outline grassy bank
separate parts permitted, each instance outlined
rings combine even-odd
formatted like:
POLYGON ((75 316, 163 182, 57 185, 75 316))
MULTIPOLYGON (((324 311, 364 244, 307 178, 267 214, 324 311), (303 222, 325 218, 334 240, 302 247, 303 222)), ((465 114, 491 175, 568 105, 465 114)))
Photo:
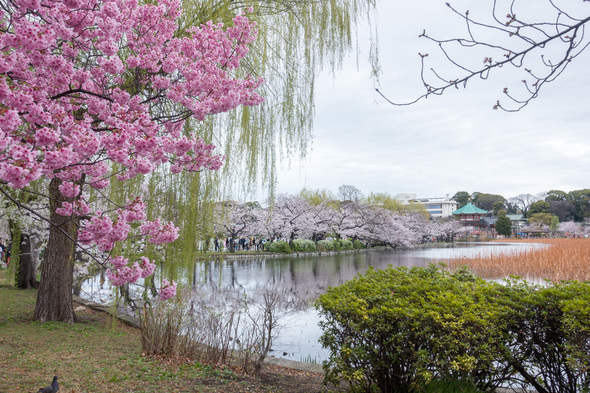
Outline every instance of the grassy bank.
POLYGON ((217 365, 206 365, 186 359, 164 359, 141 356, 140 331, 123 324, 106 314, 75 306, 81 322, 73 325, 55 322, 39 323, 32 321, 36 290, 18 290, 7 284, 6 269, 0 269, 0 355, 0 392, 34 392, 50 383, 53 375, 59 375, 60 393, 103 392, 117 393, 124 392, 314 392, 323 391, 321 385, 322 376, 293 370, 270 367, 257 379, 245 375, 238 370, 231 370, 217 365))

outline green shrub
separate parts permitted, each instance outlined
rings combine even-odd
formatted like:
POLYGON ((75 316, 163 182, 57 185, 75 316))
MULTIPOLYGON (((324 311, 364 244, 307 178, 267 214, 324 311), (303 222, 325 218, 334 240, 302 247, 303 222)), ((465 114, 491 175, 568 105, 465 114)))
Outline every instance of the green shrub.
POLYGON ((315 305, 325 321, 319 323, 323 331, 320 342, 332 352, 326 366, 326 380, 337 383, 343 380, 349 383, 354 391, 405 392, 425 386, 434 378, 465 381, 483 390, 495 387, 494 368, 503 367, 505 362, 499 355, 502 342, 504 327, 500 326, 508 312, 507 307, 482 301, 486 297, 496 295, 498 285, 477 278, 462 269, 453 274, 433 266, 429 268, 389 268, 385 270, 371 270, 340 286, 329 289, 327 294, 321 296, 315 305))
POLYGON ((323 251, 334 251, 334 242, 330 240, 321 240, 317 242, 317 248, 319 252, 321 247, 323 251))
POLYGON ((332 244, 333 250, 338 252, 342 250, 342 245, 338 239, 336 239, 332 241, 332 244))
POLYGON ((590 385, 590 284, 575 282, 535 285, 516 279, 509 280, 506 285, 479 279, 463 268, 450 272, 441 267, 431 266, 427 268, 390 268, 378 271, 372 269, 319 297, 316 307, 323 317, 321 343, 332 352, 325 364, 326 380, 337 383, 343 381, 350 383, 352 391, 369 392, 421 392, 436 391, 436 384, 469 386, 482 391, 490 391, 503 384, 516 383, 525 388, 543 392, 587 392, 590 385))
POLYGON ((336 239, 332 240, 321 240, 317 242, 318 250, 320 252, 319 246, 322 245, 322 249, 325 248, 325 251, 334 251, 353 250, 353 244, 351 240, 345 239, 336 239))
POLYGON ((316 246, 314 242, 310 240, 306 239, 295 239, 293 242, 293 251, 300 252, 312 252, 316 251, 316 246))
POLYGON ((361 249, 365 248, 365 244, 361 241, 357 239, 355 239, 353 243, 353 248, 359 250, 357 249, 361 249))
POLYGON ((353 242, 347 239, 336 239, 332 241, 333 245, 333 249, 336 251, 351 250, 353 249, 353 242))
POLYGON ((266 243, 265 245, 265 249, 270 252, 275 253, 291 253, 292 251, 290 247, 288 242, 279 240, 278 240, 271 243, 266 243))
POLYGON ((506 288, 507 298, 513 311, 510 320, 509 330, 511 338, 506 345, 509 351, 507 356, 529 386, 538 391, 559 392, 590 392, 590 283, 564 282, 539 286, 531 285, 521 280, 513 279, 506 288))
POLYGON ((467 382, 452 380, 448 381, 435 379, 430 382, 422 388, 418 389, 421 393, 481 393, 482 391, 469 382, 467 382))
POLYGON ((351 250, 355 247, 353 247, 353 243, 351 240, 347 239, 341 239, 339 241, 341 245, 341 249, 346 250, 351 250))

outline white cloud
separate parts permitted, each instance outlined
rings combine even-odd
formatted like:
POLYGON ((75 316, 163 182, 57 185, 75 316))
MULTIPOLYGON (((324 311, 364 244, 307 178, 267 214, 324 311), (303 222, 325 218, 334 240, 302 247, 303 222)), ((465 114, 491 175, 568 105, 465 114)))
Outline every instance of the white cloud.
MULTIPOLYGON (((494 193, 509 197, 522 193, 535 193, 552 189, 572 190, 590 187, 587 181, 590 147, 587 124, 590 119, 588 88, 590 80, 586 67, 590 53, 585 53, 574 61, 557 81, 544 87, 539 97, 518 113, 495 112, 492 107, 506 86, 515 91, 520 85, 520 75, 508 69, 496 70, 489 81, 471 81, 467 88, 449 91, 440 97, 432 97, 407 107, 391 106, 375 93, 367 65, 357 68, 355 59, 350 59, 334 78, 326 75, 318 82, 314 145, 304 162, 294 164, 292 170, 280 170, 278 192, 298 192, 302 187, 336 190, 340 184, 352 184, 366 193, 372 191, 396 193, 412 192, 422 196, 440 196, 462 190, 494 193)), ((428 42, 417 37, 424 27, 433 34, 452 37, 462 23, 447 10, 443 3, 434 0, 417 2, 388 2, 379 3, 380 51, 383 74, 381 80, 382 91, 391 99, 408 100, 420 93, 419 64, 418 52, 428 46, 428 42)), ((431 51, 433 64, 440 64, 431 51)))

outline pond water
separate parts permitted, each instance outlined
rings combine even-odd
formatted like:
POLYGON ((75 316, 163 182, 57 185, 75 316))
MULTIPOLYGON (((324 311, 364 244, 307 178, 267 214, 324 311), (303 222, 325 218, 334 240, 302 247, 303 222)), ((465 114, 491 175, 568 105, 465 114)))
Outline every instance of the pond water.
MULTIPOLYGON (((202 293, 216 293, 228 291, 241 294, 254 299, 269 290, 280 294, 285 306, 291 311, 282 317, 281 324, 280 337, 275 341, 271 355, 299 361, 303 360, 320 362, 327 359, 329 354, 321 346, 318 341, 322 330, 318 327, 319 317, 313 306, 313 301, 330 287, 339 285, 351 279, 356 275, 365 271, 371 266, 377 269, 383 269, 389 266, 425 266, 453 258, 501 253, 513 253, 527 248, 542 246, 529 243, 468 243, 439 248, 434 247, 405 250, 377 250, 364 252, 322 256, 280 257, 282 258, 260 256, 234 260, 216 260, 204 262, 198 262, 178 281, 184 288, 189 287, 202 293)), ((104 279, 104 275, 98 275, 82 283, 80 296, 95 301, 106 303, 113 302, 113 291, 104 279)))

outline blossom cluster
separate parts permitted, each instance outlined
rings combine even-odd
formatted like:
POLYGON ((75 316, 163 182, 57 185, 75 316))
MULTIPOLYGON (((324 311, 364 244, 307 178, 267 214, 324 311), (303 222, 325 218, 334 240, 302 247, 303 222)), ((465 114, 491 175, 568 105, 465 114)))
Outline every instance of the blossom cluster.
POLYGON ((113 285, 117 286, 129 283, 135 283, 140 278, 145 278, 153 274, 155 267, 155 263, 146 257, 141 257, 140 262, 135 262, 131 264, 128 259, 121 256, 118 256, 109 260, 111 268, 107 270, 106 274, 113 285))
POLYGON ((173 281, 172 282, 168 282, 168 280, 164 279, 162 281, 162 287, 160 291, 160 299, 163 300, 167 300, 175 296, 176 294, 177 283, 173 281))
MULTIPOLYGON (((255 90, 264 82, 259 78, 236 78, 233 69, 239 67, 257 33, 256 24, 243 15, 236 16, 231 27, 210 23, 178 33, 176 20, 181 16, 181 0, 160 0, 154 4, 129 0, 14 0, 5 4, 0 12, 0 160, 0 180, 12 188, 23 188, 43 176, 60 181, 59 190, 65 200, 55 211, 61 216, 82 216, 79 242, 97 246, 100 251, 111 251, 115 243, 128 239, 132 222, 140 222, 139 231, 153 243, 171 242, 178 237, 178 230, 172 223, 148 222, 140 198, 117 210, 115 215, 93 209, 83 191, 85 186, 100 190, 108 186, 113 175, 122 181, 150 173, 165 164, 174 172, 216 170, 222 166, 223 156, 214 153, 215 146, 206 143, 189 131, 185 121, 191 117, 201 121, 208 115, 230 110, 240 105, 258 105, 264 100, 255 90)), ((146 262, 123 262, 115 257, 108 277, 117 285, 132 282, 152 270, 146 262)))

